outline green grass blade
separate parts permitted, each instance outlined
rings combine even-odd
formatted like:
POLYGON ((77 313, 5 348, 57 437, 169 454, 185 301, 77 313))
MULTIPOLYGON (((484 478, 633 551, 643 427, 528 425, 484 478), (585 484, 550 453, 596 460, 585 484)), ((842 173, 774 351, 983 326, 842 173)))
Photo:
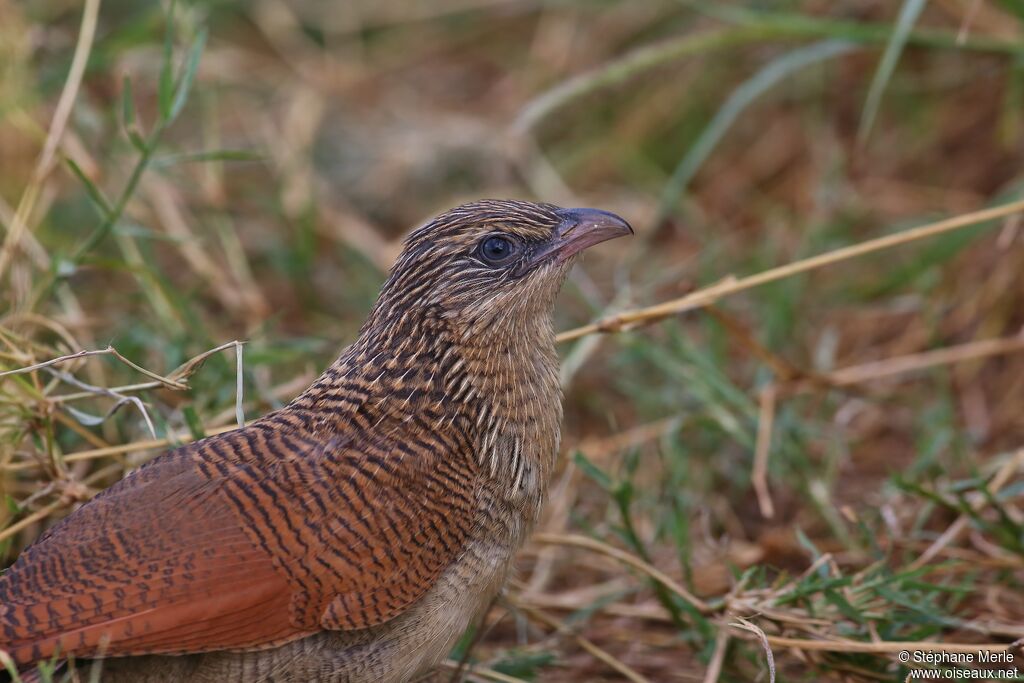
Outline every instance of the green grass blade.
POLYGON ((1005 11, 1011 13, 1017 17, 1024 23, 1024 3, 1021 3, 1020 0, 998 0, 998 5, 1005 11))
POLYGON ((850 52, 856 47, 845 41, 827 40, 791 51, 773 60, 753 76, 734 90, 675 169, 662 194, 659 219, 664 219, 677 205, 680 196, 725 134, 737 119, 755 100, 787 77, 804 68, 850 52))
POLYGON ((235 162, 258 161, 264 160, 266 156, 255 150, 235 149, 221 149, 168 155, 157 158, 152 161, 152 168, 164 168, 175 165, 190 163, 199 163, 217 161, 235 162))
POLYGON ((192 87, 208 34, 207 30, 204 26, 198 33, 190 46, 187 58, 184 65, 183 71, 176 84, 174 98, 169 110, 167 118, 168 122, 172 121, 179 115, 187 100, 192 87))
POLYGON ((74 160, 67 158, 65 161, 72 172, 82 184, 91 200, 99 211, 102 218, 106 218, 112 211, 112 207, 109 201, 98 187, 87 177, 83 171, 74 160))
POLYGON ((174 27, 174 4, 172 0, 167 16, 167 26, 164 37, 162 62, 158 85, 158 104, 161 119, 165 121, 169 119, 174 93, 173 62, 174 27))
POLYGON ((129 77, 125 75, 122 81, 123 85, 122 90, 122 122, 125 130, 129 130, 134 126, 136 118, 133 89, 131 81, 129 77))
POLYGON ((137 115, 134 98, 134 92, 131 80, 126 74, 123 79, 121 110, 122 118, 122 127, 129 140, 136 149, 141 152, 145 149, 145 142, 140 133, 139 127, 137 124, 137 115))
POLYGON ((912 30, 926 3, 926 0, 905 0, 869 89, 862 114, 857 138, 861 144, 865 142, 877 116, 883 94, 891 78, 912 30))
POLYGON ((582 472, 593 480, 606 491, 610 491, 614 489, 616 484, 606 472, 592 462, 580 451, 573 452, 573 459, 577 467, 581 468, 582 472))

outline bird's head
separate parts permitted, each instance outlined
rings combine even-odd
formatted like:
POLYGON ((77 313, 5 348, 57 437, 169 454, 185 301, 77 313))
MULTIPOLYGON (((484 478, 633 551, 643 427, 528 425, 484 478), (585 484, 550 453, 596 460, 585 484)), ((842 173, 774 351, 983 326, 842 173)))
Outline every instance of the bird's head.
POLYGON ((548 318, 556 295, 576 256, 587 247, 633 232, 628 223, 616 215, 601 210, 581 208, 565 209, 549 204, 507 200, 483 200, 451 209, 411 233, 384 286, 377 308, 393 317, 423 311, 447 320, 468 331, 526 322, 539 317, 548 318))

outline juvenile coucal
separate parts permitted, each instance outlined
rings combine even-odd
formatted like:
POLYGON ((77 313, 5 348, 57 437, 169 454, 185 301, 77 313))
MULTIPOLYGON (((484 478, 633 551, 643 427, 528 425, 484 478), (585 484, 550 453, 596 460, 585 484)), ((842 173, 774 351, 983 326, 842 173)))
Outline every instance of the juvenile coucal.
POLYGON ((411 233, 356 341, 295 401, 244 428, 168 451, 108 489, 49 530, 0 578, 0 645, 26 670, 42 659, 102 657, 103 681, 405 682, 435 666, 502 586, 511 561, 539 516, 560 440, 561 394, 551 315, 554 300, 577 254, 587 247, 633 232, 625 220, 604 211, 492 199, 454 208, 411 233))

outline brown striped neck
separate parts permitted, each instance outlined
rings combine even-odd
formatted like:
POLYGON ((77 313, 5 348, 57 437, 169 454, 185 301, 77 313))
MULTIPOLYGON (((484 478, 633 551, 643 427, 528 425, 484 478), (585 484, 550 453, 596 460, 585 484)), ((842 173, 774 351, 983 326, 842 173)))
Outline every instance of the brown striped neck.
POLYGON ((407 315, 384 323, 364 328, 356 342, 346 349, 306 393, 315 392, 349 380, 368 385, 403 395, 414 389, 423 394, 444 392, 445 400, 457 406, 468 400, 483 400, 493 394, 500 398, 514 391, 518 385, 529 387, 538 382, 547 390, 553 381, 557 386, 558 363, 550 317, 545 315, 513 324, 495 324, 461 329, 435 315, 419 316, 407 315), (464 379, 469 389, 453 391, 464 379))
POLYGON ((341 432, 354 428, 385 430, 412 420, 424 420, 423 429, 435 429, 460 415, 476 432, 501 433, 538 442, 541 471, 545 477, 552 467, 561 417, 561 398, 552 324, 549 315, 540 315, 508 325, 499 324, 473 329, 457 328, 451 321, 429 312, 425 315, 410 314, 382 322, 372 317, 357 339, 308 389, 285 409, 296 428, 321 434, 341 432))

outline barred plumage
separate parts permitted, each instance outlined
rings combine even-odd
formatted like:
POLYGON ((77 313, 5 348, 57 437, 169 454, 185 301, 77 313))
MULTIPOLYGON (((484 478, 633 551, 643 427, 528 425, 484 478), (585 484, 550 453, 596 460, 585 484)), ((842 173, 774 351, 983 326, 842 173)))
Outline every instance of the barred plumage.
POLYGON ((603 212, 510 201, 484 201, 453 209, 412 233, 358 339, 298 399, 247 427, 170 451, 108 489, 46 533, 0 579, 0 644, 22 666, 56 655, 107 656, 105 680, 314 681, 404 681, 435 664, 500 587, 510 561, 538 515, 558 447, 561 404, 549 310, 575 254, 587 246, 631 231, 621 219, 603 212))

